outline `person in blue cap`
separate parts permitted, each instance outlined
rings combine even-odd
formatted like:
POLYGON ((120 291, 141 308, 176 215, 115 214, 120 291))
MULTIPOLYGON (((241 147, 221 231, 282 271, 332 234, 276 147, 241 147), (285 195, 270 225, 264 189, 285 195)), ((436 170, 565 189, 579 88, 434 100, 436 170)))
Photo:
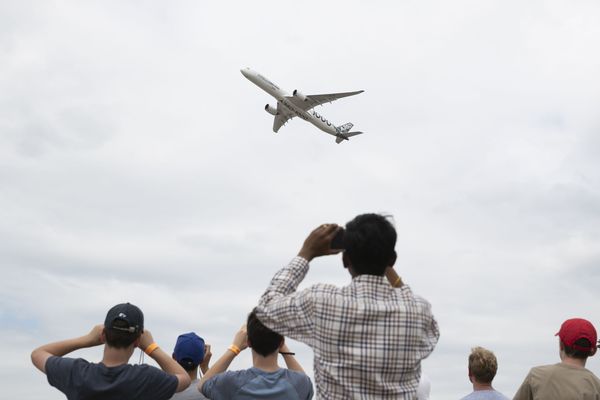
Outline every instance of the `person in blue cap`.
POLYGON ((174 395, 171 399, 180 400, 202 400, 206 399, 199 391, 197 387, 199 382, 198 373, 199 368, 204 376, 209 367, 209 362, 212 355, 210 345, 205 343, 203 339, 193 332, 180 335, 177 340, 172 356, 187 372, 192 382, 190 386, 185 390, 174 395))

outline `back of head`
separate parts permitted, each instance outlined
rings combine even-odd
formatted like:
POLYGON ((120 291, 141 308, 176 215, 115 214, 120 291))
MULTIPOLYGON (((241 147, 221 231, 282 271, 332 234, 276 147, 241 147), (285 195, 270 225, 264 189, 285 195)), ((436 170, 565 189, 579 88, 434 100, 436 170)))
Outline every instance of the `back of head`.
POLYGON ((469 373, 478 383, 487 384, 491 383, 495 376, 498 369, 497 360, 493 352, 481 347, 474 347, 469 357, 469 373))
POLYGON ((135 305, 128 303, 122 303, 111 308, 108 312, 105 319, 105 332, 106 344, 111 347, 118 348, 126 348, 133 344, 141 335, 143 331, 144 319, 142 311, 135 305))
POLYGON ((277 351, 283 342, 283 336, 275 332, 263 325, 257 317, 256 317, 255 308, 249 315, 247 321, 247 333, 249 345, 255 352, 264 357, 265 357, 277 351))
POLYGON ((560 338, 564 352, 568 357, 579 359, 586 359, 596 352, 597 340, 597 332, 593 325, 587 320, 580 318, 574 318, 566 321, 562 324, 560 330, 556 335, 560 338))
POLYGON ((385 217, 381 215, 372 213, 359 215, 346 224, 344 237, 345 249, 345 254, 349 259, 356 274, 379 275, 383 275, 387 266, 392 265, 395 260, 395 247, 397 235, 395 229, 389 220, 385 217))
POLYGON ((193 332, 183 334, 178 337, 173 353, 173 358, 187 371, 193 371, 203 361, 205 352, 205 343, 203 339, 193 332))

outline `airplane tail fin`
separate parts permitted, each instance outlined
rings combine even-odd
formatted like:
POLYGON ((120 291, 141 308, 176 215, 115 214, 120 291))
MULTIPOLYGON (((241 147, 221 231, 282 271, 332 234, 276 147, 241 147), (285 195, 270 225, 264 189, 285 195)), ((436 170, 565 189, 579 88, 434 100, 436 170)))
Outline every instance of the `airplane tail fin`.
POLYGON ((340 133, 346 133, 350 131, 351 128, 352 130, 353 124, 350 122, 348 122, 336 128, 338 129, 340 133))
POLYGON ((358 135, 364 133, 360 131, 354 131, 356 132, 352 132, 340 133, 336 138, 336 143, 338 144, 342 142, 344 140, 349 140, 350 137, 358 135))

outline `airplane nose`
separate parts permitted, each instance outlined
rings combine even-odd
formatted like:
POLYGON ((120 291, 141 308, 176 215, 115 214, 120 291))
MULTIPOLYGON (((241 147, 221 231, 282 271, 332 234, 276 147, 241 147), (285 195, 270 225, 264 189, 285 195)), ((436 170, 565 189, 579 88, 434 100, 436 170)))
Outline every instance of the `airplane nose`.
POLYGON ((250 68, 244 68, 239 71, 246 77, 248 77, 248 69, 250 68))

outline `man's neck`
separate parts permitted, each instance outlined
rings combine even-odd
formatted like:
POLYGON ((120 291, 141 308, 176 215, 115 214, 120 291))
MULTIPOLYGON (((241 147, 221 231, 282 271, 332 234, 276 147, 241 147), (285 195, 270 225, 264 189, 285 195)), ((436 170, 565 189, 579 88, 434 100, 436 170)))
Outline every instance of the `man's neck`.
POLYGON ((120 349, 105 345, 104 349, 104 353, 102 361, 103 364, 108 367, 113 367, 125 364, 127 364, 130 358, 134 351, 135 347, 132 345, 126 348, 120 349))
POLYGON ((186 371, 188 374, 191 380, 193 381, 197 379, 198 379, 198 366, 191 371, 186 371))
POLYGON ((252 354, 253 364, 254 367, 267 372, 276 372, 279 368, 277 361, 278 359, 278 351, 275 352, 265 357, 264 357, 252 350, 252 354))
POLYGON ((570 357, 566 355, 565 354, 562 358, 562 363, 568 365, 580 368, 585 368, 586 363, 587 359, 581 359, 570 357))
POLYGON ((491 383, 480 383, 476 381, 474 381, 473 384, 473 390, 476 391, 481 391, 485 390, 487 391, 494 390, 491 383))

